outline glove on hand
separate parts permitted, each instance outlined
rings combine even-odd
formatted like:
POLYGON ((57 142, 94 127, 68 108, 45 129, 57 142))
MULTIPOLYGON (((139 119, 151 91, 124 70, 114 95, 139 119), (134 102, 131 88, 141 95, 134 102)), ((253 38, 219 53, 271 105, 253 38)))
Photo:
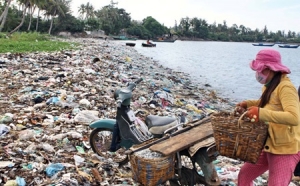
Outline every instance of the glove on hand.
POLYGON ((246 101, 245 101, 238 103, 236 106, 235 111, 239 113, 240 114, 244 113, 245 112, 247 108, 247 104, 246 101))
POLYGON ((241 107, 245 109, 247 109, 247 102, 245 101, 243 101, 241 102, 236 105, 237 107, 241 107))
POLYGON ((251 122, 258 122, 259 120, 259 107, 253 106, 251 108, 250 106, 247 110, 247 113, 245 115, 251 119, 251 122))

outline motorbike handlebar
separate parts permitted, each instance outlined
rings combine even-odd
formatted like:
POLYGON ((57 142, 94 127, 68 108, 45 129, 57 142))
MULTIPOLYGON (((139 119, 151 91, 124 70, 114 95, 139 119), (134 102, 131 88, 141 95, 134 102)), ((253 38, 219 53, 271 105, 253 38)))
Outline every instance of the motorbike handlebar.
POLYGON ((122 103, 122 101, 121 100, 117 100, 116 102, 117 106, 117 108, 120 108, 122 103))

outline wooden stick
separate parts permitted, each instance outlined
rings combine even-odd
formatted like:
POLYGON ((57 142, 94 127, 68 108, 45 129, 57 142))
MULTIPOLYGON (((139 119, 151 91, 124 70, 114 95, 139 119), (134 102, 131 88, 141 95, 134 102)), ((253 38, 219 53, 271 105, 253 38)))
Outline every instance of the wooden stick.
POLYGON ((125 151, 125 154, 129 155, 133 153, 138 151, 143 150, 153 145, 163 141, 173 136, 175 136, 182 133, 187 131, 194 127, 204 123, 206 123, 210 121, 210 117, 208 117, 201 120, 199 120, 193 121, 187 124, 186 127, 171 134, 169 134, 158 139, 154 141, 137 148, 131 147, 129 150, 125 151))

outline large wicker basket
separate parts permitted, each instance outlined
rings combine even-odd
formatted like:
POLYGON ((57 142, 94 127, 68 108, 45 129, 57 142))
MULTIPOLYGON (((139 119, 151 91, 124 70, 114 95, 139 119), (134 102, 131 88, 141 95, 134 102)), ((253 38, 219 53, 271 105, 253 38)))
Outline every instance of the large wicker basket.
POLYGON ((139 156, 135 155, 137 154, 134 154, 130 155, 130 162, 132 170, 132 175, 133 179, 143 185, 151 186, 155 186, 163 183, 172 178, 174 178, 175 172, 175 155, 166 156, 151 158, 147 158, 139 156))
POLYGON ((233 113, 225 112, 219 112, 221 113, 216 113, 211 116, 211 121, 214 132, 214 136, 217 149, 221 155, 235 159, 237 159, 252 163, 256 163, 259 156, 266 141, 267 136, 268 126, 263 122, 253 123, 246 121, 242 120, 245 113, 240 116, 234 116, 233 113))

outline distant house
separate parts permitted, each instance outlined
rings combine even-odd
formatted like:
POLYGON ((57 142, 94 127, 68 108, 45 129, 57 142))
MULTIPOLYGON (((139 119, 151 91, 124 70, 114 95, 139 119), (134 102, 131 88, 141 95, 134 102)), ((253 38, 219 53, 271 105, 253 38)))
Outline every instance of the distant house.
POLYGON ((88 37, 97 38, 105 38, 106 36, 104 31, 102 30, 96 30, 94 31, 84 31, 87 33, 88 37))
POLYGON ((59 31, 58 36, 68 37, 72 36, 71 32, 60 32, 59 31))
POLYGON ((101 30, 96 30, 94 31, 85 31, 78 33, 73 33, 73 34, 70 32, 60 32, 59 31, 58 36, 69 37, 84 37, 99 38, 103 38, 108 37, 105 34, 105 32, 101 30))

